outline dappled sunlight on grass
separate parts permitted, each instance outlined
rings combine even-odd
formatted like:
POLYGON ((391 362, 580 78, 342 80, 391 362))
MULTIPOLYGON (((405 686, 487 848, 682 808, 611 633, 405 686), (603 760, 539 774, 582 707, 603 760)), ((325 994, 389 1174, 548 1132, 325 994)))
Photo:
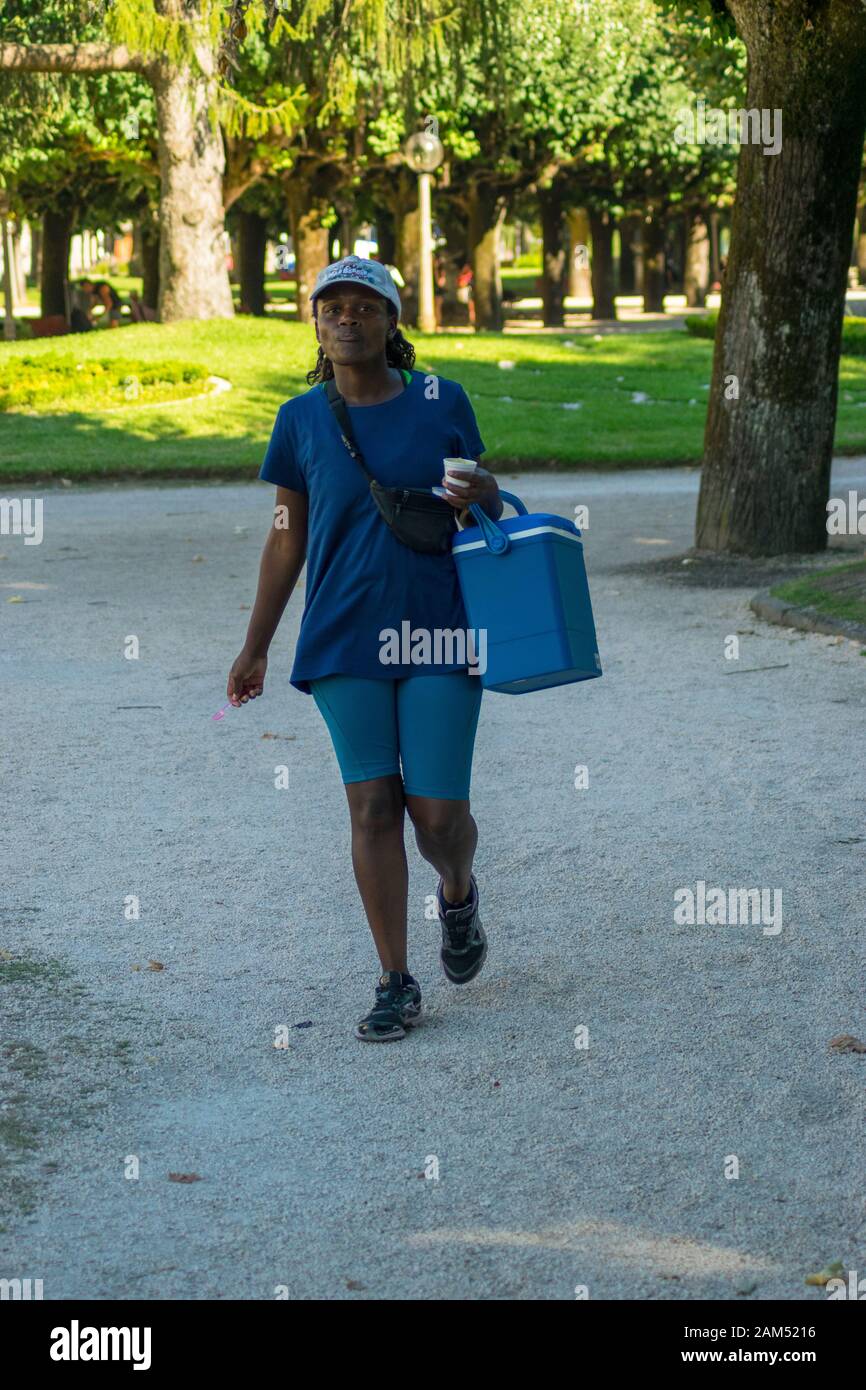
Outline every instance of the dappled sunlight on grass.
MULTIPOLYGON (((609 467, 695 463, 701 456, 713 345, 674 329, 636 334, 504 337, 496 334, 407 334, 416 347, 417 369, 461 381, 471 398, 487 449, 488 463, 546 468, 609 467)), ((231 391, 171 409, 109 413, 83 407, 62 418, 0 414, 0 477, 41 479, 176 476, 253 478, 257 473, 279 404, 307 389, 305 375, 315 362, 317 347, 312 326, 241 316, 235 320, 126 327, 118 331, 1 345, 0 364, 21 356, 52 358, 72 354, 81 362, 132 357, 142 362, 189 362, 231 383, 231 391)), ((849 451, 866 448, 866 360, 846 358, 842 360, 838 438, 849 451)))

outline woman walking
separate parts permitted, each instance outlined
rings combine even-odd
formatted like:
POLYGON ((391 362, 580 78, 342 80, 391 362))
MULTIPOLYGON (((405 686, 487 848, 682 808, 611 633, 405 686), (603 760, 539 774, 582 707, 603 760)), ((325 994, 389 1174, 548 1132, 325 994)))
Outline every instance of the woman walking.
POLYGON ((478 832, 468 803, 472 755, 482 693, 477 665, 453 635, 469 633, 448 535, 437 549, 417 539, 425 524, 454 531, 456 514, 475 501, 496 520, 503 510, 495 478, 479 466, 456 483, 445 471, 444 459, 478 460, 484 448, 469 400, 458 383, 412 371, 415 353, 398 328, 401 298, 385 266, 349 255, 320 273, 311 296, 319 351, 308 391, 280 407, 260 477, 276 485, 275 517, 262 557, 257 594, 244 646, 229 672, 227 696, 235 707, 262 694, 270 643, 306 559, 306 599, 291 677, 293 687, 312 695, 328 727, 346 790, 351 824, 353 870, 382 968, 372 1008, 356 1026, 355 1036, 364 1041, 399 1040, 421 1012, 421 990, 407 963, 407 869, 403 818, 408 811, 420 853, 437 870, 442 969, 451 983, 466 983, 477 975, 488 953, 472 866, 478 832), (437 504, 428 490, 442 485, 445 500, 437 504))

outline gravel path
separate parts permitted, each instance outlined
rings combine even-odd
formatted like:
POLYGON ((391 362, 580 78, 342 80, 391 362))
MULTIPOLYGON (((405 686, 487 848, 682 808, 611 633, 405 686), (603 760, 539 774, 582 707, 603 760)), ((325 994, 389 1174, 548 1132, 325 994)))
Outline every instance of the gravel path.
MULTIPOLYGON (((524 698, 484 697, 472 797, 481 837, 476 865, 492 953, 481 977, 461 992, 439 974, 435 924, 424 919, 435 876, 410 844, 411 964, 423 984, 427 1019, 404 1043, 374 1048, 354 1042, 350 1027, 369 1002, 377 968, 350 869, 346 804, 325 728, 312 702, 286 682, 301 604, 295 599, 274 646, 265 698, 215 724, 228 666, 241 643, 271 496, 261 485, 60 490, 46 494, 44 544, 0 539, 0 615, 4 680, 4 856, 11 869, 0 904, 4 1019, 0 1051, 6 1228, 0 1235, 0 1276, 43 1278, 46 1298, 271 1299, 281 1287, 293 1298, 572 1299, 579 1284, 595 1299, 825 1298, 803 1278, 834 1260, 864 1270, 863 1131, 865 1056, 828 1049, 836 1034, 866 1036, 863 985, 866 663, 856 644, 762 625, 747 608, 755 583, 708 589, 685 567, 657 563, 691 546, 697 471, 502 477, 533 511, 591 506, 586 548, 605 679, 524 698), (783 926, 677 924, 674 893, 697 884, 782 890, 783 926), (576 765, 589 767, 589 789, 575 790, 576 765), (129 635, 140 640, 139 660, 122 655, 129 635), (730 635, 739 635, 739 660, 723 655, 730 635), (288 790, 273 785, 277 765, 288 767, 288 790), (139 920, 124 917, 131 896, 140 900, 139 920)), ((833 483, 866 487, 866 460, 843 460, 833 483)))

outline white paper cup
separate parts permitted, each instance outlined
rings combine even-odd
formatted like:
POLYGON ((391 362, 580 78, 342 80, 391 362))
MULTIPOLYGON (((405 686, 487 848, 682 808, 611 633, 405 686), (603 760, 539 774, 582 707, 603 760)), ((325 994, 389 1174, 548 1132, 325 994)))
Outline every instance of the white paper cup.
POLYGON ((449 488, 460 488, 468 486, 470 475, 474 473, 478 466, 476 461, 459 458, 445 458, 443 461, 449 488), (461 480, 460 474, 465 475, 461 480))

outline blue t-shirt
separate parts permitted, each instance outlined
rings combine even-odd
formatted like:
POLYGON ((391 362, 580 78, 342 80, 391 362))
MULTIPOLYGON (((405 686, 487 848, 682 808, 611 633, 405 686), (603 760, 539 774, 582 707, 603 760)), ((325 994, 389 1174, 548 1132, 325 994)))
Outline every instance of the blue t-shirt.
MULTIPOLYGON (((310 681, 333 674, 390 679, 468 669, 466 663, 445 660, 420 664, 389 664, 381 659, 388 630, 401 635, 400 646, 390 646, 389 655, 409 656, 412 631, 422 628, 430 633, 431 655, 443 658, 460 654, 447 640, 436 642, 435 631, 467 630, 467 620, 452 555, 431 555, 413 551, 393 535, 373 501, 366 476, 345 447, 321 383, 280 406, 259 478, 308 496, 308 533, 306 599, 291 677, 294 687, 310 694, 310 681)), ((382 485, 426 488, 441 485, 445 457, 475 458, 485 450, 469 400, 459 383, 415 371, 402 393, 378 405, 348 407, 353 433, 369 471, 382 485)))

